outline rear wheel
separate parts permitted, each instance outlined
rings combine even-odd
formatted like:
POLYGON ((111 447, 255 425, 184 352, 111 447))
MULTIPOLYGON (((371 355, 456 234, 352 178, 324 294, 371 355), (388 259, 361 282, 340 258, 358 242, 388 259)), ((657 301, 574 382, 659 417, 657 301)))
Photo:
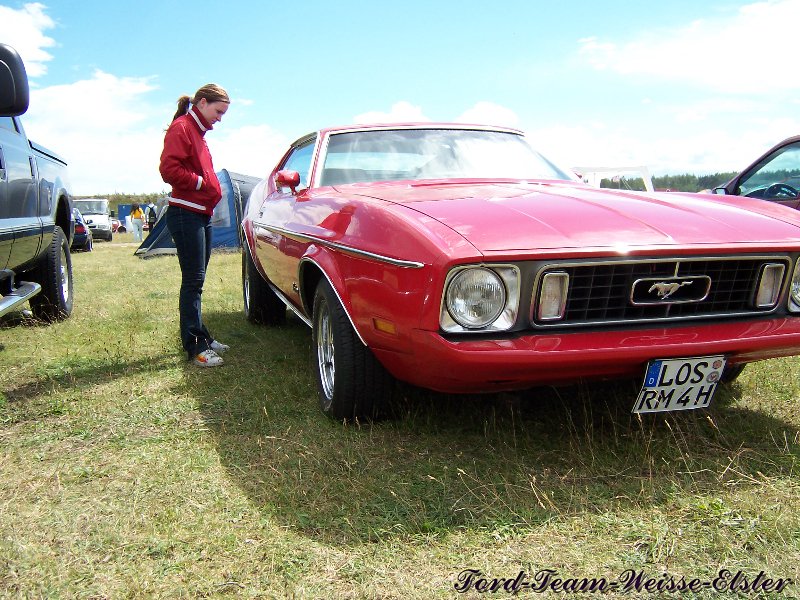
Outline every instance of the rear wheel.
POLYGON ((71 314, 73 306, 73 280, 71 258, 68 241, 61 228, 56 225, 50 246, 31 275, 31 279, 42 286, 42 291, 29 301, 33 313, 36 318, 47 321, 63 320, 71 314))
POLYGON ((379 362, 369 348, 364 345, 357 336, 339 300, 328 281, 323 278, 318 285, 314 298, 312 333, 319 403, 323 413, 336 420, 379 419, 388 416, 395 384, 394 379, 379 362))
POLYGON ((286 306, 265 281, 257 270, 249 251, 248 247, 244 244, 242 255, 242 284, 245 316, 250 321, 257 324, 278 325, 285 323, 286 319, 286 306))

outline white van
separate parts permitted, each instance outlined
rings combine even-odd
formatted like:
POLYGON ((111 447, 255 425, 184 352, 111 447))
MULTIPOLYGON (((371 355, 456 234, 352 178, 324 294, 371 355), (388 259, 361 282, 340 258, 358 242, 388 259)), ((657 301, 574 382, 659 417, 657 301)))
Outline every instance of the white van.
POLYGON ((113 233, 112 231, 111 214, 109 207, 109 200, 102 198, 88 198, 86 199, 77 199, 73 201, 74 206, 78 208, 84 217, 92 233, 95 240, 100 238, 111 242, 113 233))

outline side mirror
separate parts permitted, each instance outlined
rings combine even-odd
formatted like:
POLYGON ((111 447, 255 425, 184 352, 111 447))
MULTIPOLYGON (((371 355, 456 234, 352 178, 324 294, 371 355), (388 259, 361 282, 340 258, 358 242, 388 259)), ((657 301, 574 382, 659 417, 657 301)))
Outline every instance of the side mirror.
POLYGON ((18 53, 10 46, 0 43, 0 116, 17 116, 27 111, 29 104, 29 89, 27 76, 24 65, 18 53))
POLYGON ((289 187, 294 195, 296 193, 296 189, 300 183, 300 177, 299 172, 290 170, 282 170, 277 172, 275 180, 277 188, 289 187))
POLYGON ((713 194, 722 195, 726 195, 727 191, 725 187, 716 187, 711 190, 713 194))

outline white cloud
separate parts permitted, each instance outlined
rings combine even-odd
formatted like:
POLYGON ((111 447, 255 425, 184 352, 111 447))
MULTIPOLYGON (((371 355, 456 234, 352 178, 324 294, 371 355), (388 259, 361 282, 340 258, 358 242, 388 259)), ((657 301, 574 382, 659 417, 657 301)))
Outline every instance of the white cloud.
POLYGON ((457 122, 472 124, 480 124, 500 126, 517 127, 519 124, 519 118, 515 112, 508 108, 488 101, 480 101, 454 120, 457 122))
POLYGON ((0 41, 15 48, 25 63, 27 72, 30 77, 36 77, 45 74, 47 70, 46 63, 53 58, 45 49, 57 45, 53 39, 44 35, 43 31, 54 28, 56 24, 51 18, 44 14, 45 6, 39 3, 27 3, 19 11, 6 6, 0 6, 0 41))
POLYGON ((388 113, 377 111, 372 111, 355 116, 353 122, 361 124, 380 123, 407 122, 427 122, 431 120, 423 114, 421 107, 413 105, 406 101, 399 101, 393 105, 388 113))
MULTIPOLYGON (((165 130, 173 114, 173 108, 153 107, 148 101, 150 93, 156 89, 151 78, 119 77, 97 70, 91 79, 31 90, 31 107, 24 117, 24 124, 29 137, 67 159, 73 192, 78 195, 106 194, 115 192, 140 193, 168 191, 170 187, 162 181, 158 169, 165 130)), ((265 125, 229 129, 222 122, 206 136, 216 167, 255 176, 265 176, 280 157, 287 146, 286 139, 265 125)))
POLYGON ((165 187, 158 172, 158 161, 163 141, 163 128, 172 115, 156 113, 146 102, 147 94, 156 88, 148 78, 117 77, 97 70, 91 79, 81 80, 71 84, 54 86, 32 90, 30 108, 23 121, 29 137, 53 150, 67 160, 74 193, 81 195, 114 192, 157 192, 165 187))
POLYGON ((665 105, 660 110, 671 115, 674 122, 680 124, 706 123, 713 118, 720 118, 741 121, 741 115, 749 115, 748 122, 752 122, 752 117, 765 110, 763 104, 747 100, 740 100, 736 98, 720 97, 714 97, 704 100, 699 100, 693 103, 677 106, 665 105))
POLYGON ((231 171, 262 178, 269 174, 288 147, 289 141, 284 135, 277 132, 267 125, 246 126, 234 129, 226 129, 224 122, 215 126, 214 130, 206 135, 209 148, 212 153, 215 169, 219 170, 224 168, 231 171))
MULTIPOLYGON (((487 101, 480 101, 457 117, 450 116, 445 119, 460 123, 509 126, 516 127, 519 123, 519 117, 512 110, 500 105, 487 101)), ((422 108, 405 101, 399 101, 391 106, 390 112, 374 111, 366 112, 354 117, 353 123, 361 124, 382 123, 427 122, 432 120, 424 114, 422 108)))
POLYGON ((626 75, 645 75, 657 77, 661 80, 686 81, 720 89, 730 93, 767 94, 800 88, 800 80, 791 73, 796 54, 796 25, 800 20, 800 0, 768 0, 743 6, 734 15, 713 19, 697 20, 682 28, 676 29, 649 30, 626 41, 611 41, 593 37, 580 40, 580 52, 594 69, 613 71, 626 75))
POLYGON ((550 127, 528 131, 528 137, 534 147, 563 167, 578 166, 616 167, 646 165, 653 175, 690 173, 698 175, 712 173, 735 172, 744 168, 770 147, 800 129, 800 119, 766 121, 763 127, 734 130, 723 128, 702 128, 689 133, 677 132, 642 137, 639 132, 597 123, 589 126, 550 127))

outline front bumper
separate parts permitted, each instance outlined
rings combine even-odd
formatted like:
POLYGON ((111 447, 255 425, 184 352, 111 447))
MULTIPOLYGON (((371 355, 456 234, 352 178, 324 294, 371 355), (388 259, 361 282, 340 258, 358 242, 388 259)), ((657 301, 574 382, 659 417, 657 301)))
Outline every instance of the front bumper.
POLYGON ((446 338, 435 332, 417 330, 412 334, 413 354, 399 353, 383 349, 374 350, 377 357, 395 377, 418 386, 448 393, 492 392, 574 381, 580 378, 618 378, 643 376, 646 364, 650 359, 702 356, 720 354, 727 355, 729 364, 743 363, 772 358, 800 354, 800 316, 744 322, 730 322, 689 326, 605 331, 587 331, 556 334, 524 335, 506 339, 471 339, 457 340, 446 338))

